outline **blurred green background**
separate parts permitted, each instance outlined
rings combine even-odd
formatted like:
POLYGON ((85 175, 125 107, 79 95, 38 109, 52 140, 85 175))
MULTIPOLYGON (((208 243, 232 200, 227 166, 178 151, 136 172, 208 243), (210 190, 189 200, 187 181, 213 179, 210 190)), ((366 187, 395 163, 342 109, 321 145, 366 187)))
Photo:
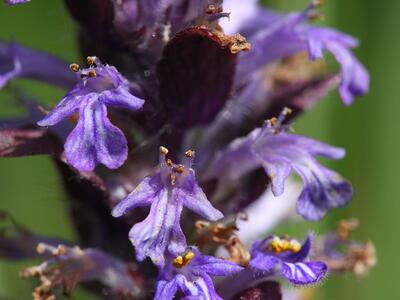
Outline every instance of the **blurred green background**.
MULTIPOLYGON (((362 46, 355 51, 359 59, 365 64, 371 75, 371 92, 349 108, 342 105, 336 92, 327 97, 320 105, 298 120, 295 127, 297 132, 347 149, 347 158, 332 165, 353 182, 356 192, 354 199, 346 208, 334 211, 324 221, 317 224, 304 222, 300 228, 302 234, 310 227, 317 232, 325 232, 335 224, 338 219, 354 216, 361 220, 362 226, 355 234, 356 238, 363 240, 371 239, 377 246, 379 263, 365 278, 359 279, 351 275, 340 277, 330 276, 319 289, 315 299, 348 299, 355 300, 396 299, 400 292, 400 286, 394 283, 400 264, 397 251, 400 247, 397 231, 400 227, 397 181, 400 168, 400 141, 398 137, 400 101, 400 84, 396 82, 400 77, 400 1, 392 0, 381 1, 369 0, 331 0, 326 2, 324 9, 326 25, 333 26, 359 38, 362 46)), ((45 157, 28 157, 30 158, 0 159, 0 209, 7 209, 22 223, 41 235, 60 236, 71 239, 74 235, 63 206, 65 195, 51 161, 45 157)), ((79 60, 75 40, 75 26, 65 11, 61 0, 34 0, 29 4, 12 8, 0 3, 0 39, 14 40, 28 46, 55 54, 71 62, 79 60)), ((0 260, 0 299, 30 299, 34 282, 19 279, 18 270, 30 264, 25 261, 14 265, 0 260)), ((21 80, 13 85, 24 88, 45 103, 55 103, 63 95, 62 91, 36 83, 21 80)), ((0 90, 0 118, 17 115, 22 112, 13 104, 10 90, 0 90)), ((266 0, 267 5, 287 11, 291 9, 301 9, 308 1, 300 0, 266 0)), ((90 299, 89 295, 80 291, 73 295, 73 299, 90 299)), ((298 225, 285 227, 286 232, 299 232, 298 225)))

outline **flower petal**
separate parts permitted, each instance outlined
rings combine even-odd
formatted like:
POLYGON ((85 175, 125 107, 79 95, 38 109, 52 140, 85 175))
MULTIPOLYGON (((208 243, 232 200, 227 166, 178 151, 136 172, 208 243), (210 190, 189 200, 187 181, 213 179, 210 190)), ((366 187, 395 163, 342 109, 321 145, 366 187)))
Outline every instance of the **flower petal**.
POLYGON ((119 88, 112 90, 106 90, 102 92, 99 98, 103 103, 117 107, 129 109, 135 111, 141 108, 144 104, 144 100, 137 97, 131 94, 129 90, 126 86, 120 86, 119 88))
POLYGON ((282 275, 288 279, 292 283, 296 285, 304 285, 314 283, 319 281, 326 275, 327 271, 327 267, 325 263, 321 262, 288 263, 282 262, 282 275))
POLYGON ((127 142, 121 130, 111 124, 107 117, 107 112, 104 104, 99 104, 96 97, 92 96, 88 101, 87 105, 81 107, 79 120, 77 125, 68 137, 65 146, 65 152, 68 162, 76 168, 82 171, 92 171, 99 162, 111 169, 119 168, 127 158, 127 142))
POLYGON ((193 171, 189 171, 191 172, 186 176, 184 186, 180 188, 176 188, 176 196, 180 198, 184 206, 210 221, 215 221, 220 219, 224 216, 220 211, 214 208, 203 191, 198 185, 194 175, 193 171))
POLYGON ((291 165, 289 161, 283 158, 271 156, 263 160, 263 166, 268 176, 271 180, 272 186, 272 190, 273 194, 277 197, 281 195, 284 191, 284 185, 287 178, 290 174, 292 170, 291 165))
POLYGON ((355 97, 364 94, 368 92, 369 80, 369 74, 354 56, 349 49, 357 46, 357 40, 347 35, 333 29, 308 26, 305 22, 309 13, 313 9, 310 5, 306 10, 301 13, 292 13, 277 19, 277 20, 265 28, 260 30, 249 39, 253 50, 247 53, 242 54, 238 67, 236 78, 237 83, 246 81, 251 73, 276 59, 291 55, 303 51, 308 51, 311 59, 323 58, 323 52, 328 51, 332 53, 341 66, 341 79, 339 91, 343 101, 346 105, 351 104, 355 97))
POLYGON ((60 122, 66 118, 72 115, 78 111, 82 103, 87 98, 79 96, 79 88, 75 88, 66 94, 67 95, 58 103, 56 107, 49 112, 43 119, 36 123, 40 126, 52 126, 60 122))
POLYGON ((353 192, 352 186, 348 181, 344 179, 338 174, 318 164, 316 160, 309 158, 305 165, 297 164, 294 167, 295 171, 299 174, 303 181, 304 187, 297 203, 297 212, 305 218, 305 219, 314 221, 322 218, 330 209, 344 206, 351 200, 353 192))
POLYGON ((145 177, 140 183, 128 196, 115 206, 112 212, 113 217, 119 217, 135 208, 142 206, 147 206, 151 204, 154 198, 160 193, 162 188, 163 188, 160 176, 157 174, 153 176, 145 177))
POLYGON ((178 287, 178 281, 174 279, 169 281, 165 280, 159 280, 157 281, 156 292, 154 298, 154 300, 172 300, 174 297, 177 291, 178 287))
POLYGON ((138 223, 133 226, 129 233, 129 237, 133 245, 135 246, 138 260, 141 261, 147 257, 151 258, 154 264, 160 266, 165 264, 165 252, 167 248, 174 255, 181 253, 186 249, 186 239, 179 225, 179 221, 182 210, 182 204, 173 197, 169 196, 167 190, 163 189, 158 194, 156 199, 154 199, 149 214, 144 221, 138 223))
POLYGON ((280 260, 278 258, 271 255, 267 255, 260 252, 256 252, 256 253, 252 255, 252 258, 249 264, 249 266, 253 269, 269 272, 273 271, 274 267, 278 264, 280 260))
POLYGON ((37 51, 24 47, 12 42, 8 42, 0 41, 0 87, 6 84, 8 80, 18 77, 27 78, 43 81, 64 88, 71 88, 77 81, 77 77, 68 67, 68 63, 56 57, 43 52, 37 51))
POLYGON ((244 268, 235 263, 219 258, 211 256, 201 255, 195 255, 196 258, 191 265, 195 266, 196 270, 201 270, 212 276, 226 276, 231 275, 240 271, 244 268))

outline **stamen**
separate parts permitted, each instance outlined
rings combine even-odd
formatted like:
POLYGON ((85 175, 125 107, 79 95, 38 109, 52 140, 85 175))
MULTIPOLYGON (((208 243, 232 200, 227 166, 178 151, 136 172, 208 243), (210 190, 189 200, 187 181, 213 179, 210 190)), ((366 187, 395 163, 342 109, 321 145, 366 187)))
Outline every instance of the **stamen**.
POLYGON ((175 268, 182 268, 183 264, 183 257, 181 256, 177 256, 173 261, 172 263, 175 268))
POLYGON ((354 219, 344 220, 340 221, 338 224, 337 231, 338 235, 341 240, 346 240, 349 238, 350 232, 355 230, 359 226, 359 222, 358 219, 352 218, 354 219))
POLYGON ((185 152, 185 156, 188 158, 192 158, 194 155, 194 151, 190 150, 188 150, 185 152))
POLYGON ((96 57, 94 56, 88 56, 86 60, 88 65, 91 66, 95 64, 96 57))
POLYGON ((170 175, 170 177, 171 185, 174 186, 176 181, 176 176, 174 173, 170 175))
POLYGON ((275 236, 272 241, 270 245, 271 250, 276 253, 280 253, 285 251, 289 251, 295 253, 299 252, 301 249, 301 244, 297 241, 293 239, 289 240, 288 238, 284 238, 282 239, 276 236, 275 236))
POLYGON ((78 64, 74 63, 71 63, 69 67, 71 71, 75 73, 79 72, 80 68, 78 64))
POLYGON ((160 153, 164 155, 167 155, 169 151, 166 147, 162 146, 160 146, 159 149, 160 153))
POLYGON ((188 265, 194 257, 195 255, 193 251, 189 250, 182 256, 178 256, 174 259, 172 263, 174 267, 179 269, 183 267, 188 265))
POLYGON ((208 14, 214 14, 216 12, 216 8, 215 5, 209 4, 211 5, 208 5, 206 12, 208 14))
POLYGON ((94 69, 91 69, 88 74, 88 76, 92 78, 97 76, 97 75, 94 69))

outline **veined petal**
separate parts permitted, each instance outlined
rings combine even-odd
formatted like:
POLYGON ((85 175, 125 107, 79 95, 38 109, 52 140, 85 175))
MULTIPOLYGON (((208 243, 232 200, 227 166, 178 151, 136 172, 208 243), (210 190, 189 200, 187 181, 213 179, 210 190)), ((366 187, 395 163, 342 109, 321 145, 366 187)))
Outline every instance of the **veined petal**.
POLYGON ((151 204, 154 198, 160 193, 162 188, 163 188, 160 176, 159 174, 155 174, 157 175, 145 177, 140 183, 128 196, 115 206, 112 212, 112 217, 119 217, 135 208, 142 206, 147 206, 151 204))
POLYGON ((95 96, 88 100, 88 104, 80 108, 80 117, 77 125, 68 137, 65 146, 65 152, 68 162, 76 168, 82 171, 90 171, 94 169, 97 163, 101 163, 112 169, 118 168, 126 160, 127 154, 127 143, 123 133, 108 120, 106 108, 104 104, 99 104, 95 96))
POLYGON ((95 129, 96 135, 96 145, 95 143, 97 157, 97 161, 108 167, 110 169, 115 169, 120 167, 124 163, 127 158, 128 154, 128 150, 126 138, 121 130, 113 125, 109 120, 107 116, 107 110, 106 105, 98 104, 98 108, 94 108, 94 120, 96 125, 95 129))
POLYGON ((369 74, 354 56, 349 49, 357 46, 357 40, 334 29, 308 26, 305 22, 312 6, 309 6, 306 10, 301 13, 293 13, 283 16, 265 28, 260 30, 249 39, 253 50, 247 53, 243 53, 239 62, 236 78, 237 83, 239 84, 249 78, 249 74, 271 62, 277 59, 303 51, 308 51, 311 59, 323 58, 323 52, 328 51, 332 53, 341 66, 341 79, 339 91, 343 101, 347 105, 351 104, 355 97, 364 94, 368 92, 369 80, 369 74))
POLYGON ((277 257, 270 255, 265 254, 260 251, 258 251, 252 253, 252 258, 249 264, 249 265, 252 269, 269 272, 272 272, 274 268, 280 261, 277 257))
POLYGON ((133 245, 135 246, 138 260, 143 260, 147 257, 151 258, 154 264, 159 266, 165 264, 165 252, 167 248, 174 254, 185 251, 186 243, 185 237, 179 225, 179 221, 182 210, 182 203, 169 196, 167 190, 163 188, 157 196, 152 205, 149 214, 144 221, 141 222, 134 225, 129 234, 130 239, 133 245))
POLYGON ((129 90, 125 86, 121 86, 113 90, 106 90, 102 92, 99 98, 103 103, 117 107, 128 109, 135 111, 141 108, 144 104, 144 100, 137 97, 131 94, 129 90))
POLYGON ((213 282, 209 275, 204 273, 197 277, 193 280, 189 280, 185 278, 184 280, 179 281, 180 288, 187 297, 187 299, 195 299, 193 298, 200 299, 218 300, 222 300, 222 298, 218 296, 214 288, 213 282))
POLYGON ((323 217, 330 209, 346 205, 350 200, 352 196, 352 189, 350 183, 338 174, 320 165, 318 161, 313 157, 317 155, 335 159, 342 157, 344 154, 344 150, 304 137, 283 132, 277 134, 269 133, 267 127, 264 134, 255 142, 255 151, 260 162, 265 168, 266 173, 272 180, 274 193, 277 192, 282 192, 284 179, 288 176, 290 170, 293 170, 300 175, 304 184, 303 190, 299 198, 297 205, 298 213, 308 220, 317 220, 323 217), (274 173, 278 167, 282 174, 278 174, 274 173), (272 167, 275 162, 275 169, 272 167), (284 164, 279 166, 279 163, 284 164))
POLYGON ((291 174, 292 168, 290 163, 287 159, 280 157, 275 156, 270 156, 263 160, 263 166, 271 181, 272 185, 272 191, 275 197, 281 196, 284 191, 284 185, 287 178, 291 174))
POLYGON ((308 262, 290 263, 282 262, 282 275, 288 279, 292 283, 296 285, 305 285, 317 282, 321 280, 325 276, 327 272, 327 267, 325 263, 321 262, 308 262))
POLYGON ((172 300, 174 297, 177 291, 178 287, 178 281, 175 279, 169 281, 165 280, 159 280, 157 281, 156 292, 154 298, 154 300, 172 300))
POLYGON ((349 50, 338 43, 331 42, 326 44, 326 48, 332 53, 341 66, 341 81, 339 87, 339 92, 341 97, 343 101, 346 105, 350 105, 356 97, 364 94, 368 92, 369 88, 369 76, 368 72, 365 68, 355 57, 349 50))
POLYGON ((211 256, 203 255, 193 262, 193 266, 198 270, 204 271, 206 273, 212 276, 226 276, 231 275, 238 272, 244 268, 237 264, 226 260, 211 256))
POLYGON ((36 123, 40 126, 52 126, 60 122, 66 118, 72 115, 78 111, 83 101, 92 95, 84 96, 79 96, 79 88, 75 88, 66 94, 67 95, 58 103, 56 107, 49 112, 44 118, 36 123))
POLYGON ((320 165, 317 161, 312 158, 308 158, 306 162, 298 162, 293 167, 303 180, 304 186, 303 190, 299 197, 297 204, 297 210, 300 215, 309 220, 319 220, 332 208, 341 207, 345 205, 351 200, 353 192, 352 186, 348 181, 344 179, 338 174, 320 165))
POLYGON ((186 207, 198 214, 204 218, 211 221, 215 221, 222 218, 223 214, 218 210, 212 206, 207 197, 203 191, 199 186, 196 181, 193 171, 189 171, 190 173, 186 176, 184 186, 180 188, 176 188, 176 197, 179 197, 184 205, 186 207))

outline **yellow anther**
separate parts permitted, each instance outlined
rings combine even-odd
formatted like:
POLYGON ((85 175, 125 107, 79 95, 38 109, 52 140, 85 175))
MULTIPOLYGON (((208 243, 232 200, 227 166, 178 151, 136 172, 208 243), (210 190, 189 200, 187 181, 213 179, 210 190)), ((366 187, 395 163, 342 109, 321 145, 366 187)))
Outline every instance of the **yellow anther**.
POLYGON ((185 266, 189 264, 192 259, 193 259, 195 255, 193 251, 189 251, 184 255, 183 260, 183 265, 185 266))
POLYGON ((182 256, 178 256, 174 259, 172 263, 175 268, 181 268, 188 265, 191 261, 195 255, 194 252, 189 250, 182 256))
POLYGON ((96 72, 94 71, 96 70, 91 69, 88 74, 88 76, 92 78, 97 76, 96 72))
POLYGON ((72 63, 71 65, 70 63, 70 67, 69 65, 71 71, 75 73, 79 72, 80 68, 78 64, 74 63, 72 63))
POLYGON ((94 56, 88 56, 86 60, 88 65, 91 66, 95 63, 95 61, 96 57, 94 56))
POLYGON ((182 268, 183 266, 183 261, 184 261, 182 256, 177 256, 173 261, 172 263, 175 268, 182 268))
POLYGON ((162 146, 160 146, 159 149, 160 153, 164 155, 167 155, 169 151, 166 147, 162 146))
POLYGON ((290 243, 290 251, 291 251, 295 253, 299 252, 301 249, 301 245, 298 241, 294 240, 291 240, 290 243))
POLYGON ((295 253, 299 252, 301 249, 301 245, 298 241, 294 240, 290 240, 286 238, 282 239, 278 237, 274 237, 274 238, 270 245, 272 251, 276 253, 280 253, 285 251, 289 251, 295 253))
POLYGON ((194 151, 190 150, 189 150, 185 152, 185 156, 188 158, 192 158, 194 154, 194 151))

